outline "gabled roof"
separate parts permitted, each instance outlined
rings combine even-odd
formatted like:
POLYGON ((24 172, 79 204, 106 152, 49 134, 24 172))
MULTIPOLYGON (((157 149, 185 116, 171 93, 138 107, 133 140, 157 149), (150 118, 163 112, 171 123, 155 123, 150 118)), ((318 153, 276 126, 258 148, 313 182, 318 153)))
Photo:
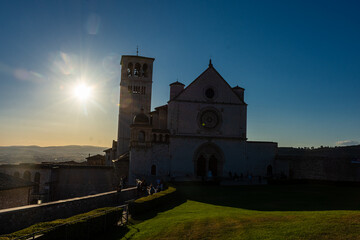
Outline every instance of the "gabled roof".
MULTIPOLYGON (((195 83, 206 73, 211 70, 213 70, 217 75, 231 90, 236 89, 236 87, 234 88, 231 87, 228 83, 217 71, 213 66, 210 59, 210 63, 207 69, 202 73, 193 81, 186 87, 181 91, 172 99, 171 99, 167 102, 176 101, 179 97, 179 96, 192 86, 195 83)), ((240 101, 244 104, 246 104, 243 99, 241 99, 234 91, 234 93, 240 101)), ((241 87, 236 86, 239 88, 241 87)))
POLYGON ((108 148, 108 149, 103 150, 103 152, 109 152, 113 149, 112 148, 108 148))

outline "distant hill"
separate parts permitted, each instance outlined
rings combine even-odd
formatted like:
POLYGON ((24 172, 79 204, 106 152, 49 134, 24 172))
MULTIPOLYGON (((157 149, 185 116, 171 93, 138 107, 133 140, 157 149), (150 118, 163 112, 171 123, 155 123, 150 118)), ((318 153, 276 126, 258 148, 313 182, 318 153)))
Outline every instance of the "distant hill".
POLYGON ((31 163, 52 162, 73 161, 81 162, 86 160, 85 159, 89 154, 92 155, 99 154, 104 155, 103 151, 107 147, 88 146, 84 146, 70 145, 68 146, 51 146, 47 147, 31 146, 12 146, 0 147, 0 164, 4 164, 31 163))

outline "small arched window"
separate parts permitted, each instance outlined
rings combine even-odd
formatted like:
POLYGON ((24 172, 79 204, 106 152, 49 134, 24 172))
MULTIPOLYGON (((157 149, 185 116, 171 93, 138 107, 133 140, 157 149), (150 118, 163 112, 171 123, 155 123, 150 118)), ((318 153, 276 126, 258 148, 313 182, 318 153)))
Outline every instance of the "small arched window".
POLYGON ((148 65, 145 63, 143 66, 143 76, 146 77, 149 75, 147 73, 148 69, 148 65))
POLYGON ((169 143, 169 135, 167 133, 165 136, 165 142, 168 143, 169 143))
POLYGON ((135 64, 134 72, 134 76, 139 77, 140 75, 141 67, 142 66, 138 63, 135 64))
POLYGON ((145 141, 145 132, 144 131, 140 131, 138 135, 138 140, 140 143, 144 143, 145 141))
POLYGON ((157 142, 157 138, 156 134, 153 134, 153 142, 157 142))
POLYGON ((128 64, 127 73, 128 77, 132 76, 133 69, 133 65, 131 62, 128 64))
POLYGON ((25 171, 23 175, 23 179, 30 181, 31 181, 31 173, 29 171, 25 171))
POLYGON ((151 168, 151 175, 155 176, 156 174, 156 165, 152 165, 151 168))
POLYGON ((163 140, 163 138, 161 134, 159 136, 159 142, 162 142, 163 140))
POLYGON ((20 177, 20 173, 17 171, 15 172, 14 173, 14 177, 20 177))

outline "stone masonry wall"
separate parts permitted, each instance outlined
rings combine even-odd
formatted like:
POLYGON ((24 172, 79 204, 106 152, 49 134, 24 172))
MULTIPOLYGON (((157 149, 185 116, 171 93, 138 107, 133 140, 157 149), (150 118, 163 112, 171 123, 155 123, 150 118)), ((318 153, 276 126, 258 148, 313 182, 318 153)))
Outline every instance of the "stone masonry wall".
POLYGON ((327 181, 341 181, 360 182, 360 164, 354 162, 349 158, 344 157, 334 158, 321 157, 309 156, 283 156, 280 158, 276 159, 276 170, 277 174, 282 174, 292 179, 324 180, 327 181))
POLYGON ((2 234, 14 232, 30 226, 36 223, 41 222, 50 221, 61 218, 66 218, 78 214, 87 212, 98 208, 121 205, 124 201, 132 199, 136 197, 136 188, 129 188, 118 192, 115 191, 88 196, 64 200, 36 205, 31 205, 20 207, 0 210, 0 234, 2 234))
POLYGON ((12 189, 0 191, 0 209, 11 208, 19 206, 27 205, 29 202, 29 197, 30 187, 24 187, 20 188, 12 189))

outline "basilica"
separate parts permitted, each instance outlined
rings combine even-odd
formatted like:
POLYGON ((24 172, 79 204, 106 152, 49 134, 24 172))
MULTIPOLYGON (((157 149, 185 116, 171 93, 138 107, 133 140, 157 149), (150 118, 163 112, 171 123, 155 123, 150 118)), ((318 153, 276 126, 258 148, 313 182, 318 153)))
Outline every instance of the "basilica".
POLYGON ((105 150, 107 162, 118 163, 123 173, 128 176, 130 185, 134 183, 136 179, 172 178, 176 180, 194 180, 201 179, 205 176, 220 177, 226 177, 231 174, 265 177, 272 173, 277 149, 277 143, 271 142, 256 142, 247 140, 247 106, 244 96, 244 88, 237 86, 231 87, 216 70, 210 61, 208 66, 192 83, 187 86, 177 81, 170 84, 169 99, 165 105, 156 107, 151 111, 152 82, 154 58, 124 55, 121 59, 120 99, 118 125, 118 140, 113 142, 112 148, 105 150))

